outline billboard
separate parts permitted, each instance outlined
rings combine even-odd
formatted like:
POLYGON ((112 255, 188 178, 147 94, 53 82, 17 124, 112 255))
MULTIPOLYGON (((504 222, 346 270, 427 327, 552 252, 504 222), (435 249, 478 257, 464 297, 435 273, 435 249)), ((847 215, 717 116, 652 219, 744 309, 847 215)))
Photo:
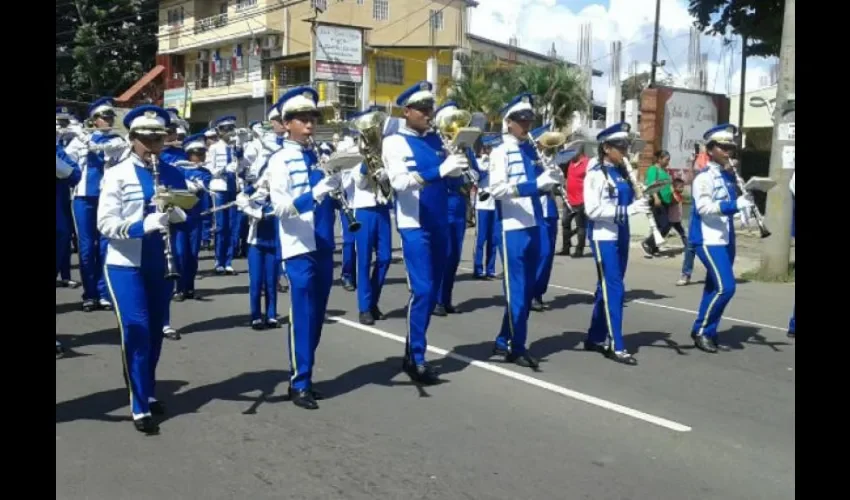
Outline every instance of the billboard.
POLYGON ((332 25, 317 24, 313 33, 314 75, 315 80, 341 81, 361 83, 363 76, 363 34, 362 29, 332 25))

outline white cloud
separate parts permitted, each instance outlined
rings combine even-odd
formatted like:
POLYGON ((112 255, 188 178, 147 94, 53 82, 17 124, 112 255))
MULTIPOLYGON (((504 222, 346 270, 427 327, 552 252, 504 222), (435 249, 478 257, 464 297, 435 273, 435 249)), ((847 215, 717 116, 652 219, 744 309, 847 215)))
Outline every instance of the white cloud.
MULTIPOLYGON (((604 102, 609 79, 611 42, 618 41, 622 42, 621 78, 627 78, 632 61, 637 61, 639 72, 649 70, 652 52, 652 39, 656 0, 481 0, 479 6, 471 9, 470 29, 472 33, 504 43, 513 35, 517 36, 520 47, 545 53, 554 45, 559 55, 572 62, 577 62, 580 25, 590 22, 592 34, 592 56, 594 68, 604 72, 604 76, 593 78, 594 100, 604 102)), ((666 65, 658 70, 659 79, 670 74, 678 85, 683 85, 688 72, 688 53, 689 29, 693 21, 687 10, 687 0, 661 0, 661 34, 658 46, 658 60, 666 60, 666 65)), ((723 94, 737 93, 740 87, 740 38, 735 39, 732 47, 724 47, 721 38, 704 36, 700 40, 701 52, 708 54, 707 74, 708 90, 723 94)), ((761 77, 769 75, 771 65, 777 59, 748 58, 746 85, 748 90, 761 88, 761 77)))

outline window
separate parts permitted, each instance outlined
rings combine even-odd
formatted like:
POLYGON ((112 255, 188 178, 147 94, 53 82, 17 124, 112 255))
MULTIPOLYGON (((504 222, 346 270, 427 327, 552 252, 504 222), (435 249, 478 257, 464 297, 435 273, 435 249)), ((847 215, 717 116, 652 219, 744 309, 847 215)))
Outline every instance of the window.
POLYGON ((376 57, 376 82, 389 84, 400 85, 404 84, 404 61, 405 60, 385 57, 376 57))
POLYGON ((358 0, 355 2, 359 5, 363 5, 365 0, 358 0))
POLYGON ((311 0, 311 8, 320 10, 325 11, 327 11, 327 0, 311 0))
POLYGON ((184 9, 182 6, 179 8, 169 9, 167 12, 167 22, 169 26, 182 26, 184 23, 184 9))
POLYGON ((448 64, 438 64, 438 78, 452 78, 452 63, 448 64))
POLYGON ((258 2, 257 0, 237 0, 235 8, 236 11, 239 12, 247 10, 257 6, 258 2))
POLYGON ((443 14, 442 10, 439 11, 431 9, 430 14, 430 18, 431 28, 436 31, 442 31, 444 28, 443 18, 443 14))
POLYGON ((373 19, 378 21, 389 20, 389 0, 374 0, 373 9, 373 19))

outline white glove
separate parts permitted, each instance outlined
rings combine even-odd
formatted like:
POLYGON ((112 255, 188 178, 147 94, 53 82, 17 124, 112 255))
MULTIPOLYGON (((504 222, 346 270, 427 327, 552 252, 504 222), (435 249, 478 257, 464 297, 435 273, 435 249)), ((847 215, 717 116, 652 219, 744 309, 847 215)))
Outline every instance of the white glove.
POLYGON ((169 214, 162 212, 156 212, 158 213, 153 213, 146 216, 143 221, 144 234, 148 234, 152 232, 164 230, 167 226, 169 221, 169 214))
POLYGON ((198 180, 187 180, 186 185, 187 183, 187 188, 190 192, 194 193, 198 193, 198 192, 203 190, 203 184, 198 180))
POLYGON ((332 175, 330 176, 326 176, 317 183, 312 189, 313 198, 318 202, 321 203, 328 194, 340 188, 341 182, 339 175, 332 175))
POLYGON ((548 192, 552 190, 555 187, 559 185, 559 181, 555 177, 550 169, 545 170, 537 177, 536 182, 537 188, 539 191, 548 192))
POLYGON ((170 223, 177 224, 185 222, 187 219, 187 215, 181 208, 177 207, 173 207, 168 213, 168 222, 170 223))
POLYGON ((244 207, 240 207, 243 213, 254 219, 262 219, 263 215, 262 210, 258 207, 252 207, 246 206, 244 207))
POLYGON ((238 170, 238 160, 237 160, 230 163, 225 166, 225 171, 229 173, 236 173, 238 170))
POLYGON ((747 196, 743 196, 738 198, 736 202, 738 210, 741 212, 745 212, 752 208, 754 205, 753 201, 747 196))
POLYGON ((64 161, 57 156, 56 159, 56 179, 65 179, 69 177, 73 172, 73 168, 64 161))
POLYGON ((235 200, 236 205, 239 209, 244 211, 250 204, 250 197, 245 193, 238 193, 235 200))
POLYGON ((464 155, 456 154, 452 154, 439 166, 439 172, 441 177, 457 177, 461 176, 464 169, 468 168, 469 164, 468 160, 464 155))
POLYGON ((642 214, 646 214, 651 212, 651 210, 648 201, 644 198, 637 200, 628 207, 628 211, 629 215, 642 214))
POLYGON ((298 215, 298 213, 294 205, 295 204, 288 204, 284 205, 274 205, 274 213, 276 217, 281 218, 285 218, 294 217, 298 215))

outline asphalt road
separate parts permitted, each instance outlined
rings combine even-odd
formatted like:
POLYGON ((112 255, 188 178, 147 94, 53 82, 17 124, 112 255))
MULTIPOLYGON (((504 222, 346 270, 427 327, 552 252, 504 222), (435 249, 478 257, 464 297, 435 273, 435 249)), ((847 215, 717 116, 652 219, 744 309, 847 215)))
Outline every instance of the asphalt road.
MULTIPOLYGON (((732 352, 709 355, 693 348, 688 335, 703 286, 675 287, 678 259, 645 260, 636 249, 627 276, 626 342, 641 364, 630 368, 581 350, 581 338, 589 323, 596 276, 592 260, 558 257, 548 295, 553 311, 531 314, 530 352, 545 359, 538 374, 488 357, 504 311, 500 283, 470 280, 470 242, 468 238, 454 300, 463 313, 433 320, 429 332, 430 358, 443 374, 445 384, 420 390, 400 370, 405 331, 404 308, 408 297, 401 260, 394 261, 380 307, 391 317, 372 328, 357 324, 355 295, 335 285, 317 358, 316 387, 329 397, 312 413, 281 400, 287 389, 286 329, 256 332, 248 328, 247 275, 206 278, 197 283, 206 300, 173 304, 172 323, 185 335, 180 342, 166 341, 158 372, 160 396, 170 411, 159 436, 145 437, 132 429, 121 372, 118 332, 112 312, 79 312, 80 290, 57 289, 57 334, 73 351, 56 362, 56 499, 512 499, 654 499, 780 499, 795 498, 795 349, 784 333, 794 300, 794 285, 742 283, 721 327, 723 339, 733 347, 732 352)), ((280 294, 280 313, 288 309, 287 294, 280 294)), ((704 276, 698 263, 695 279, 704 276)))

